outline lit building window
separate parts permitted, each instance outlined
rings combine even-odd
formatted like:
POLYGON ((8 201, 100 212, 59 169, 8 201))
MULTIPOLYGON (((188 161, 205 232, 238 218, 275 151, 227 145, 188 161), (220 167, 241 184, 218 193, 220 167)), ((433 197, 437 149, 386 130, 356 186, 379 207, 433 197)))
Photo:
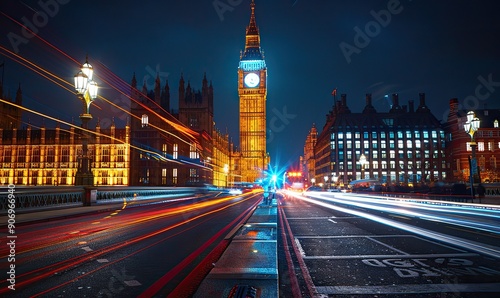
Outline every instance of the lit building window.
POLYGON ((412 135, 411 131, 406 131, 406 138, 411 139, 412 137, 412 135))
POLYGON ((162 184, 165 184, 163 185, 167 184, 167 170, 166 168, 162 168, 161 173, 162 171, 162 184))
POLYGON ((385 150, 381 151, 381 157, 382 159, 386 159, 387 158, 387 154, 385 150))
POLYGON ((428 139, 426 138, 430 138, 429 137, 428 131, 424 131, 423 134, 423 138, 428 139))
POLYGON ((360 139, 360 132, 355 132, 355 139, 360 139))
POLYGON ((499 126, 499 121, 496 119, 494 122, 494 128, 498 128, 499 126))
POLYGON ((364 140, 363 144, 364 148, 369 148, 369 141, 368 140, 364 140))
POLYGON ((378 141, 376 140, 372 140, 372 147, 373 149, 377 149, 378 147, 378 141))
POLYGON ((389 132, 389 137, 390 139, 394 139, 394 132, 390 131, 392 132, 389 132))
POLYGON ((389 143, 389 147, 390 149, 394 149, 395 148, 395 144, 394 140, 390 140, 389 143))
POLYGON ((419 140, 415 140, 415 148, 421 148, 421 141, 419 140))
POLYGON ((372 139, 377 139, 377 132, 372 132, 372 139))
POLYGON ((393 159, 397 156, 396 155, 395 150, 391 150, 390 153, 390 158, 393 159))
POLYGON ((404 144, 403 146, 403 140, 399 139, 401 140, 398 140, 398 148, 403 148, 404 144))
POLYGON ((400 139, 404 138, 403 137, 403 132, 402 131, 398 131, 397 133, 397 137, 400 139))
POLYGON ((381 132, 380 135, 380 136, 382 139, 386 138, 386 133, 385 132, 381 132))
POLYGON ((415 138, 420 138, 420 132, 419 131, 415 131, 415 138))
POLYGON ((378 161, 373 161, 372 164, 373 169, 378 169, 379 165, 378 161))
POLYGON ((162 144, 162 152, 165 157, 167 154, 167 144, 162 144))
POLYGON ((346 148, 348 149, 352 149, 352 141, 347 141, 346 144, 346 148))
POLYGON ((351 139, 352 135, 351 132, 346 132, 346 139, 351 139))
POLYGON ((437 139, 437 131, 432 131, 432 138, 437 139))
POLYGON ((368 132, 365 132, 363 133, 364 139, 368 139, 368 132))
POLYGON ((407 144, 406 147, 408 148, 412 148, 413 143, 412 140, 407 140, 407 144))
POLYGON ((382 140, 380 144, 382 145, 380 147, 383 149, 387 148, 386 147, 386 141, 384 140, 382 140))
POLYGON ((177 184, 178 175, 178 171, 177 168, 173 168, 172 171, 172 180, 173 184, 177 184))
POLYGON ((338 140, 343 139, 343 133, 341 132, 339 132, 337 136, 337 138, 340 139, 338 140))
POLYGON ((395 169, 396 168, 396 164, 395 161, 390 161, 390 169, 395 169))
POLYGON ((330 142, 330 145, 332 146, 330 146, 332 150, 334 150, 336 146, 335 147, 335 142, 331 141, 333 142, 330 142))
POLYGON ((54 148, 47 148, 46 153, 46 162, 47 162, 51 163, 55 161, 54 148))
POLYGON ((40 162, 40 149, 37 147, 33 148, 32 151, 31 162, 40 162))
POLYGON ((373 159, 377 159, 378 157, 378 151, 373 151, 372 153, 372 157, 373 159))
POLYGON ((356 142, 355 140, 355 147, 356 149, 360 149, 361 147, 361 143, 358 139, 356 142))
POLYGON ((477 142, 477 147, 478 151, 485 151, 485 147, 484 142, 477 142))
POLYGON ((24 147, 19 147, 17 157, 17 162, 22 163, 26 162, 26 148, 24 147))
MULTIPOLYGON (((173 144, 173 159, 178 159, 178 144, 173 144)), ((177 171, 177 169, 174 170, 177 171)))
POLYGON ((110 152, 109 148, 103 148, 102 150, 101 161, 104 162, 110 162, 110 152))
POLYGON ((69 152, 69 148, 67 147, 63 147, 61 150, 61 162, 69 162, 69 158, 70 156, 69 152))
POLYGON ((493 151, 494 149, 494 143, 492 142, 488 142, 488 151, 493 151))

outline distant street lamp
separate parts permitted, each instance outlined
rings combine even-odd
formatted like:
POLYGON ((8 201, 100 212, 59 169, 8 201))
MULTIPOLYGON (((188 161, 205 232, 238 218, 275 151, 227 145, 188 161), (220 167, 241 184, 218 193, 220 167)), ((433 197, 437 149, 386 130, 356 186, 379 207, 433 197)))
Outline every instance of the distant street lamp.
POLYGON ((327 183, 329 178, 326 174, 324 177, 325 184, 325 188, 327 188, 327 183))
POLYGON ((76 88, 78 98, 83 102, 84 106, 83 113, 79 116, 82 122, 82 155, 78 162, 78 166, 75 178, 75 185, 81 185, 86 186, 93 185, 94 177, 91 168, 90 159, 88 155, 88 135, 87 131, 88 127, 88 122, 92 119, 92 115, 90 113, 90 105, 97 97, 98 86, 96 82, 92 80, 93 76, 93 67, 88 62, 88 58, 79 72, 75 76, 75 90, 76 88))
POLYGON ((311 178, 311 181, 312 185, 315 185, 316 179, 315 178, 311 178))
POLYGON ((361 154, 359 161, 359 162, 361 165, 361 179, 364 179, 365 177, 365 173, 364 175, 365 169, 365 164, 367 163, 366 156, 363 154, 361 154))
POLYGON ((470 145, 472 152, 472 157, 469 157, 470 178, 469 176, 470 183, 472 200, 474 200, 475 196, 474 189, 474 175, 478 174, 476 157, 476 151, 477 143, 475 142, 474 135, 476 131, 480 128, 480 120, 475 115, 474 111, 469 111, 467 114, 467 120, 464 126, 465 131, 470 135, 471 139, 470 145))

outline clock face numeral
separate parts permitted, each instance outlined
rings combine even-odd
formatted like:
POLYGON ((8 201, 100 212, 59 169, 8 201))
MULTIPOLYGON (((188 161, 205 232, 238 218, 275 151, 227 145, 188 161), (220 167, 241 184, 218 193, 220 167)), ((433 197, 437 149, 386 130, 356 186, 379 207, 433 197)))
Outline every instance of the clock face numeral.
POLYGON ((259 76, 255 73, 248 73, 244 78, 244 82, 246 86, 251 88, 254 87, 258 86, 260 82, 260 80, 259 76))

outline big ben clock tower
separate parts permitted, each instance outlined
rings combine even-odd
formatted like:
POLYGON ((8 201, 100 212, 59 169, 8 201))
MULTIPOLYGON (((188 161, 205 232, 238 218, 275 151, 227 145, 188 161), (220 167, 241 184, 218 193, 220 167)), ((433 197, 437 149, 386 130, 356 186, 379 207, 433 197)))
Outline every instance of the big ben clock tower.
POLYGON ((252 0, 250 22, 246 29, 246 41, 244 51, 241 53, 238 71, 238 81, 240 129, 241 171, 242 181, 253 182, 262 177, 263 170, 266 170, 269 159, 266 149, 266 107, 267 85, 267 68, 265 63, 264 56, 260 48, 260 37, 255 18, 255 5, 254 0, 252 0))

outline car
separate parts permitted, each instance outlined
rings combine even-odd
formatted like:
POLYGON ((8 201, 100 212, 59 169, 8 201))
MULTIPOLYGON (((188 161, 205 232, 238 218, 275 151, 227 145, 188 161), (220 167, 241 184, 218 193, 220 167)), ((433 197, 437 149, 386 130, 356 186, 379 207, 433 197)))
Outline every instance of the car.
POLYGON ((305 191, 305 192, 318 191, 323 191, 323 188, 319 186, 312 186, 308 187, 305 191))
POLYGON ((330 192, 341 192, 341 190, 335 187, 336 188, 331 188, 326 191, 330 192))

